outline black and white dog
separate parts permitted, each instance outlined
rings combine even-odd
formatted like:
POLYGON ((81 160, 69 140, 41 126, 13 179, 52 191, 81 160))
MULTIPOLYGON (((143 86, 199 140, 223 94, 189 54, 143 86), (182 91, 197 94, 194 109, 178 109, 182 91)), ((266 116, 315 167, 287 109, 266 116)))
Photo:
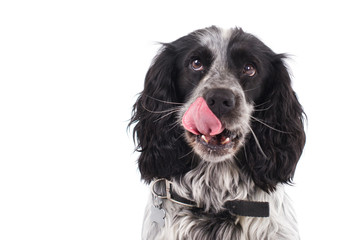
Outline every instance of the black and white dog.
POLYGON ((296 221, 291 203, 284 190, 284 184, 291 183, 297 163, 301 155, 305 142, 305 137, 303 121, 305 115, 291 86, 291 81, 284 62, 284 55, 275 53, 257 38, 239 28, 226 30, 215 27, 211 27, 195 31, 171 43, 164 44, 147 72, 144 88, 134 106, 131 122, 134 126, 134 137, 138 142, 137 150, 141 153, 138 162, 142 179, 147 183, 151 183, 151 195, 145 214, 142 239, 180 240, 283 239, 299 239, 296 221))

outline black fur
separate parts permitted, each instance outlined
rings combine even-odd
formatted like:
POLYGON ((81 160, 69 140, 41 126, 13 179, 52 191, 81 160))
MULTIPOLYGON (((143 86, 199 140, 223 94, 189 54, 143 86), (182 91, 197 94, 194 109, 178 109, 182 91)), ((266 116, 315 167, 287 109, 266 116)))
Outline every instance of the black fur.
POLYGON ((302 152, 305 142, 305 135, 303 121, 305 115, 295 93, 292 89, 289 74, 282 60, 283 55, 273 55, 271 61, 270 70, 261 99, 259 108, 267 110, 265 111, 255 111, 253 116, 274 128, 272 129, 257 121, 252 121, 252 127, 266 156, 266 157, 260 152, 253 136, 248 139, 243 152, 241 152, 239 166, 243 166, 251 175, 254 182, 265 191, 274 190, 277 183, 290 183, 293 177, 296 166, 302 152))
MULTIPOLYGON (((284 55, 275 54, 259 40, 237 28, 231 39, 228 50, 229 54, 229 69, 237 74, 237 65, 241 63, 242 56, 247 59, 250 51, 252 59, 262 71, 254 81, 249 82, 239 76, 239 80, 246 93, 246 99, 255 103, 255 110, 253 116, 262 122, 252 120, 251 125, 263 151, 259 149, 253 134, 247 134, 245 145, 237 154, 236 162, 239 168, 250 176, 258 187, 268 192, 273 191, 277 183, 290 183, 305 143, 305 137, 303 121, 305 115, 292 88, 289 75, 283 61, 284 55), (263 123, 272 127, 267 127, 263 123)), ((154 60, 146 76, 144 89, 140 94, 133 108, 133 112, 130 124, 135 124, 134 131, 134 139, 137 139, 137 150, 141 153, 138 162, 142 179, 148 183, 155 178, 182 176, 200 161, 183 137, 184 129, 178 124, 179 120, 176 112, 167 112, 186 101, 192 90, 207 72, 195 74, 186 67, 189 63, 190 52, 199 51, 204 63, 210 66, 212 62, 212 54, 205 48, 200 46, 198 36, 203 30, 199 30, 175 41, 164 45, 154 60)))
POLYGON ((176 80, 179 72, 178 66, 179 48, 175 44, 165 44, 158 56, 154 60, 152 65, 148 71, 146 76, 144 89, 137 100, 134 106, 132 119, 130 124, 135 123, 134 132, 134 140, 136 137, 138 144, 137 149, 141 154, 138 160, 139 168, 142 179, 148 183, 155 178, 167 178, 180 175, 187 171, 190 167, 189 157, 182 157, 187 153, 191 151, 191 149, 181 136, 184 130, 179 125, 174 125, 177 120, 176 113, 168 115, 166 111, 174 107, 174 105, 164 102, 181 102, 181 97, 176 85, 178 84, 176 80), (164 112, 163 115, 158 113, 164 112))

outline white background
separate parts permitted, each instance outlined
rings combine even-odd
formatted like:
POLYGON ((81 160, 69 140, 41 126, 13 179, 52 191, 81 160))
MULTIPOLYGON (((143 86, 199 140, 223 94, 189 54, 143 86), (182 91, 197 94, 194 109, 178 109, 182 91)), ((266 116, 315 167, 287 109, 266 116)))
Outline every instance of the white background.
POLYGON ((212 25, 227 27, 238 26, 260 38, 277 53, 289 53, 292 57, 288 62, 293 74, 293 85, 308 116, 307 144, 297 169, 294 186, 288 188, 297 212, 302 239, 359 239, 358 229, 360 209, 359 180, 359 68, 360 45, 359 28, 359 7, 351 1, 262 1, 137 1, 19 1, 0 1, 0 239, 140 239, 143 211, 147 196, 147 187, 141 183, 136 163, 137 155, 133 150, 132 133, 126 129, 136 95, 142 89, 144 76, 158 47, 156 43, 172 41, 196 29, 212 25))

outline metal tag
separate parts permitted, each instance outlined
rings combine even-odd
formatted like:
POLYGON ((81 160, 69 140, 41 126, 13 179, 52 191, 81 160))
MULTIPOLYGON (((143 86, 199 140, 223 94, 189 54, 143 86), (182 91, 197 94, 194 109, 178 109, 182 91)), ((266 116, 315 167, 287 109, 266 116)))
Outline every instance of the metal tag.
POLYGON ((150 220, 151 218, 152 222, 156 222, 160 227, 163 227, 165 223, 165 210, 159 207, 155 207, 153 204, 151 207, 150 216, 150 220))

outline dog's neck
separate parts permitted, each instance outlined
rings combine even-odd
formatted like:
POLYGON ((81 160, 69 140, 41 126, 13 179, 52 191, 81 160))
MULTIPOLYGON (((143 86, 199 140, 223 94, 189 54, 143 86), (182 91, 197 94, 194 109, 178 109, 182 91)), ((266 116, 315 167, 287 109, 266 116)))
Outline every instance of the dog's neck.
POLYGON ((220 212, 223 210, 223 204, 227 201, 243 199, 248 199, 249 195, 252 195, 255 188, 253 181, 239 170, 239 168, 233 160, 229 160, 216 163, 201 161, 197 167, 189 172, 178 181, 174 181, 174 190, 181 196, 192 200, 204 208, 205 211, 220 212))

